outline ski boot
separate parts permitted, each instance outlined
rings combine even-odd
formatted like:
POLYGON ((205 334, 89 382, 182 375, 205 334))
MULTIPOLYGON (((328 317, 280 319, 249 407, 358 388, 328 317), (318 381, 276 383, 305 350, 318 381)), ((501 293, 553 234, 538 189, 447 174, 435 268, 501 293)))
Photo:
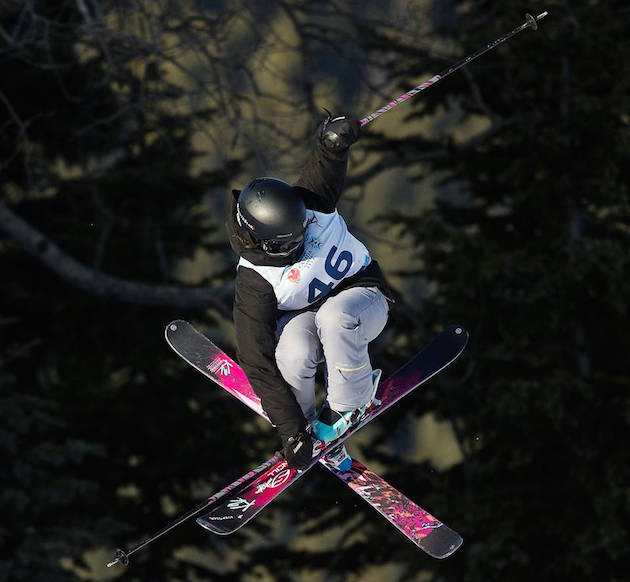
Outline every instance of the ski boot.
POLYGON ((372 372, 373 391, 367 402, 361 407, 354 410, 343 412, 338 412, 332 409, 325 403, 317 417, 312 424, 312 432, 315 437, 321 441, 327 444, 333 441, 347 431, 349 427, 356 423, 363 415, 371 404, 375 401, 375 396, 381 374, 381 370, 377 369, 372 372))
POLYGON ((341 472, 348 472, 352 466, 352 459, 343 444, 341 444, 323 457, 326 464, 341 472))

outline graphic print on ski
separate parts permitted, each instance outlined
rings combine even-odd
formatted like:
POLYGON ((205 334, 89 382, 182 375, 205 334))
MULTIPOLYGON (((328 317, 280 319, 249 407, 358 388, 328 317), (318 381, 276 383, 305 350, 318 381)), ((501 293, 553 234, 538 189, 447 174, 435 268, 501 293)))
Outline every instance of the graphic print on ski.
MULTIPOLYGON (((463 542, 461 536, 404 495, 382 478, 354 460, 350 471, 340 471, 323 457, 319 462, 358 495, 405 536, 409 540, 431 556, 440 559, 446 558, 458 549, 463 542)), ((165 337, 170 347, 189 364, 266 419, 259 400, 239 365, 209 339, 186 321, 177 320, 170 323, 165 330, 165 337)), ((199 524, 205 527, 204 521, 200 519, 199 524)))
POLYGON ((462 545, 463 541, 460 535, 391 486, 375 473, 369 470, 357 460, 353 459, 351 468, 348 472, 335 471, 336 476, 342 480, 409 539, 429 555, 435 558, 442 559, 451 555, 462 545))
MULTIPOLYGON (((468 333, 460 326, 451 326, 445 330, 409 362, 382 383, 377 391, 375 402, 361 419, 327 447, 320 442, 316 442, 317 453, 314 457, 309 469, 327 453, 334 449, 360 428, 371 421, 404 396, 425 382, 448 365, 460 355, 467 343, 468 333)), ((256 515, 282 492, 307 472, 298 472, 287 464, 285 460, 281 460, 239 492, 238 497, 227 497, 225 501, 211 512, 197 519, 198 523, 213 532, 222 535, 228 535, 239 529, 256 515)))

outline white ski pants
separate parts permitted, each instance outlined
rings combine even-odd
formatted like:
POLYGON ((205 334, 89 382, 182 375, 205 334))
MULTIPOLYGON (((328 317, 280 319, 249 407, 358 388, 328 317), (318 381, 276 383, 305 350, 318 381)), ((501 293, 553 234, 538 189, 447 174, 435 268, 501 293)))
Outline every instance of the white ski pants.
POLYGON ((278 319, 276 357, 277 365, 284 378, 291 387, 308 422, 315 418, 315 373, 319 363, 326 362, 327 390, 327 399, 331 408, 341 412, 355 409, 364 405, 372 395, 372 368, 368 353, 368 344, 380 334, 388 319, 388 301, 377 287, 353 287, 327 299, 317 311, 289 312, 278 319))

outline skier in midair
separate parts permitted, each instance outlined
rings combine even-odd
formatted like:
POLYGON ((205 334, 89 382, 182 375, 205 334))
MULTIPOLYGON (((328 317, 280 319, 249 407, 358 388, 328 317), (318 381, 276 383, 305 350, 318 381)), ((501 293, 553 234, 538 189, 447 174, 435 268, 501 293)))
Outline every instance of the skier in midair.
MULTIPOLYGON (((363 413, 374 397, 380 371, 373 371, 368 354, 368 344, 380 334, 387 321, 391 293, 379 266, 362 243, 351 234, 336 208, 346 176, 349 148, 359 138, 360 124, 353 116, 329 116, 319 128, 315 145, 297 181, 292 185, 278 178, 262 177, 253 179, 240 191, 234 189, 227 225, 231 247, 239 256, 235 286, 234 318, 238 358, 265 411, 281 437, 287 463, 299 470, 309 467, 313 454, 313 436, 325 442, 331 442, 363 413), (315 408, 315 376, 318 363, 326 365, 327 399, 316 418, 315 408)), ((351 461, 343 449, 336 459, 344 470, 351 461)))

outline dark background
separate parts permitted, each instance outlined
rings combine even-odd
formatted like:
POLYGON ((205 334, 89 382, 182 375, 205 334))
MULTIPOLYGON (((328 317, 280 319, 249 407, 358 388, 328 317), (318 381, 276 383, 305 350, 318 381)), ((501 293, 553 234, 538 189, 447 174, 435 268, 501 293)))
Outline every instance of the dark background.
POLYGON ((4 0, 0 6, 0 481, 0 580, 52 582, 70 580, 438 580, 442 581, 629 580, 630 479, 629 252, 630 5, 625 0, 530 3, 449 0, 383 2, 229 1, 4 0), (452 368, 352 439, 348 448, 411 498, 464 535, 464 546, 444 562, 427 557, 348 490, 317 467, 234 537, 217 538, 190 522, 133 556, 131 568, 103 568, 117 546, 130 546, 270 456, 278 444, 271 429, 172 354, 161 336, 168 321, 186 317, 232 354, 231 289, 235 261, 222 230, 228 190, 259 174, 295 179, 325 107, 365 115, 410 88, 543 10, 550 10, 538 32, 525 31, 411 101, 373 122, 353 150, 343 211, 352 229, 370 246, 400 295, 386 332, 374 344, 373 361, 389 374, 446 324, 463 323, 472 335, 467 351, 452 368))

